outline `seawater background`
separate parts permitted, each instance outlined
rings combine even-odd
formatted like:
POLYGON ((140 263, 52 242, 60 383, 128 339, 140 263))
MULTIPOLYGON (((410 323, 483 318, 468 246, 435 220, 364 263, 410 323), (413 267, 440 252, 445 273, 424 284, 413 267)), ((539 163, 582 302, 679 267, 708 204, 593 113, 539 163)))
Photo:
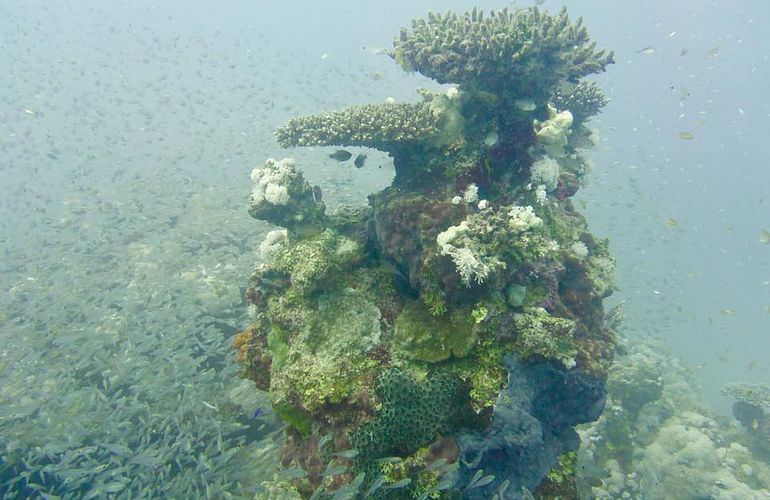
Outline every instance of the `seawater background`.
MULTIPOLYGON (((407 75, 377 49, 388 48, 401 26, 431 10, 503 7, 505 3, 444 1, 216 2, 5 1, 0 4, 0 458, 0 490, 23 473, 55 493, 195 492, 199 495, 246 494, 257 481, 272 474, 275 422, 264 401, 237 377, 229 342, 233 332, 247 324, 242 297, 266 225, 248 218, 249 169, 269 157, 294 156, 310 181, 321 185, 328 204, 364 203, 366 194, 388 183, 393 170, 384 156, 373 154, 361 170, 326 159, 327 149, 280 150, 271 132, 290 117, 386 99, 414 100, 417 86, 436 86, 417 75, 407 75)), ((604 138, 594 152, 592 183, 577 196, 596 235, 609 236, 619 262, 618 291, 611 301, 624 301, 627 333, 663 337, 672 351, 692 366, 716 412, 730 412, 718 389, 730 381, 768 382, 770 354, 770 247, 758 241, 763 228, 770 230, 770 178, 767 143, 770 6, 765 1, 581 1, 567 3, 573 18, 582 15, 599 46, 616 49, 617 63, 597 78, 613 101, 593 122, 604 138), (654 46, 652 55, 637 51, 654 46), (681 140, 684 130, 695 139, 681 140)), ((555 10, 561 5, 548 0, 541 7, 555 10)))

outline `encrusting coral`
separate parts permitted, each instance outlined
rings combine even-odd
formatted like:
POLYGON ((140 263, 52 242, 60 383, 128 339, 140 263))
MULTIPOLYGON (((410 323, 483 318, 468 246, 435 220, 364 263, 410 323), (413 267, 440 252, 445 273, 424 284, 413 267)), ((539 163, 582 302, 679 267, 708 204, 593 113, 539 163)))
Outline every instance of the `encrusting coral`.
POLYGON ((574 425, 597 418, 604 402, 604 383, 614 347, 614 332, 604 320, 603 299, 611 293, 614 264, 605 241, 594 239, 571 200, 591 165, 584 155, 592 134, 582 123, 605 103, 596 87, 583 85, 581 77, 604 70, 613 56, 595 48, 580 21, 572 24, 564 10, 554 16, 534 8, 513 11, 431 14, 427 20, 417 20, 394 41, 393 58, 406 69, 455 86, 440 92, 422 89, 419 103, 361 105, 350 109, 291 120, 276 133, 281 146, 365 146, 390 153, 397 173, 391 186, 369 196, 369 207, 327 213, 318 193, 289 159, 270 160, 253 171, 250 215, 283 227, 269 232, 260 248, 261 260, 246 295, 255 321, 235 339, 243 374, 269 393, 274 409, 287 425, 281 465, 291 472, 292 487, 303 497, 428 498, 514 498, 536 488, 558 461, 578 446, 574 425))

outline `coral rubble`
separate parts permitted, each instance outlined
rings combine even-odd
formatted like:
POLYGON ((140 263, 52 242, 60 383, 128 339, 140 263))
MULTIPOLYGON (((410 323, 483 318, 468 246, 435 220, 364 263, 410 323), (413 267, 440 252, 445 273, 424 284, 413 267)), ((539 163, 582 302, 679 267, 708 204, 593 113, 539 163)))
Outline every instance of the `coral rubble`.
POLYGON ((390 153, 397 173, 391 186, 369 196, 369 207, 327 213, 322 201, 291 160, 269 160, 252 173, 251 215, 282 227, 269 233, 260 249, 263 260, 252 277, 247 296, 255 320, 235 341, 244 375, 269 392, 273 407, 287 425, 281 463, 290 474, 264 489, 292 488, 302 497, 367 498, 520 498, 549 477, 553 486, 579 444, 574 425, 596 419, 604 406, 606 376, 614 348, 614 334, 604 319, 603 299, 612 293, 613 260, 604 241, 594 238, 571 201, 589 168, 584 153, 592 134, 582 123, 605 103, 598 90, 579 79, 612 63, 612 54, 596 49, 581 22, 572 23, 564 10, 554 15, 533 8, 513 11, 431 14, 427 20, 417 20, 394 41, 393 58, 405 68, 454 86, 443 92, 421 90, 418 103, 365 105, 290 121, 276 133, 281 146, 366 146, 390 153))
POLYGON ((664 353, 660 345, 638 339, 619 339, 618 358, 607 377, 608 397, 605 411, 597 421, 581 427, 579 431, 582 443, 578 453, 577 482, 580 498, 610 499, 665 498, 756 499, 770 497, 770 467, 768 463, 768 425, 762 423, 761 387, 734 385, 727 388, 726 392, 760 411, 745 421, 740 418, 745 415, 739 409, 735 416, 747 427, 743 430, 734 422, 711 415, 699 399, 698 392, 691 373, 680 361, 664 353), (751 403, 743 401, 748 397, 751 403))

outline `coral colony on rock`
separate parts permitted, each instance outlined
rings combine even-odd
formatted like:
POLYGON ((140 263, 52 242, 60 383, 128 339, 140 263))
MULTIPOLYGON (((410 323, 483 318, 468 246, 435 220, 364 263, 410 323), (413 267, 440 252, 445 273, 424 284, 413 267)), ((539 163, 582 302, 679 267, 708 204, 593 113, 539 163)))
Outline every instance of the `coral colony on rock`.
POLYGON ((712 415, 702 401, 692 373, 680 360, 665 353, 660 341, 636 337, 632 340, 618 334, 615 362, 608 373, 607 386, 608 394, 604 411, 597 421, 579 427, 581 445, 577 455, 578 474, 576 480, 579 497, 599 500, 655 498, 727 500, 732 499, 770 499, 770 387, 759 385, 731 384, 723 391, 737 400, 732 409, 738 422, 712 415))
POLYGON ((401 31, 390 55, 403 68, 452 86, 441 92, 421 90, 418 102, 371 104, 288 121, 276 134, 281 146, 364 146, 390 153, 397 172, 391 186, 369 196, 368 207, 327 212, 319 190, 310 185, 292 159, 270 159, 252 171, 251 216, 281 227, 269 233, 260 248, 263 260, 251 278, 248 299, 255 321, 234 340, 243 374, 270 394, 273 408, 287 425, 281 459, 284 472, 262 486, 268 498, 527 498, 540 487, 552 493, 563 476, 571 474, 579 441, 574 425, 597 419, 605 402, 605 381, 614 349, 614 333, 605 320, 602 300, 611 294, 614 265, 607 242, 593 237, 571 201, 590 167, 584 153, 595 137, 585 122, 607 103, 599 89, 581 78, 605 70, 614 55, 597 49, 580 20, 572 22, 564 9, 556 15, 530 8, 512 11, 431 14, 401 31))

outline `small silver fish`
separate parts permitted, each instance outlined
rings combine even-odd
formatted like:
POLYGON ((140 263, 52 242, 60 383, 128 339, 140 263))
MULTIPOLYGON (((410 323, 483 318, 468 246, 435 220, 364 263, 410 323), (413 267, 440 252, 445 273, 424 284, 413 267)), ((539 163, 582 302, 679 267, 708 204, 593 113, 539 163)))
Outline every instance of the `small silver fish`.
POLYGON ((655 54, 657 50, 653 47, 649 46, 637 50, 637 54, 638 53, 646 55, 650 55, 655 54))

